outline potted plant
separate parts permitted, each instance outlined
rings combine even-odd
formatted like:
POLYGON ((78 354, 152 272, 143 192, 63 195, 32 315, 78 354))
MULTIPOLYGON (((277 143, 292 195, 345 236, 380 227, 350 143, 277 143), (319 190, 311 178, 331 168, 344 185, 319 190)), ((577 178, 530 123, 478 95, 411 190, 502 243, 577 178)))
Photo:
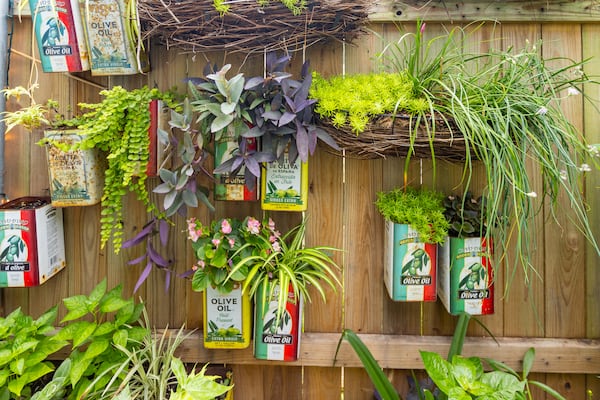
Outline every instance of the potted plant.
POLYGON ((494 293, 492 260, 493 254, 493 240, 487 234, 488 229, 486 215, 487 199, 482 196, 475 198, 471 192, 467 192, 464 197, 459 195, 450 195, 444 198, 444 214, 450 225, 449 235, 439 248, 438 287, 438 293, 446 309, 452 314, 464 312, 474 315, 490 314, 494 313, 494 293))
POLYGON ((205 226, 195 218, 189 218, 188 223, 188 234, 197 262, 193 267, 192 290, 203 292, 204 314, 204 346, 208 348, 245 348, 250 344, 251 316, 250 294, 242 291, 242 285, 248 274, 248 266, 242 266, 232 274, 233 266, 246 257, 252 255, 252 248, 244 245, 244 226, 242 221, 231 218, 224 218, 217 221, 212 221, 209 226, 205 226))
POLYGON ((101 201, 104 178, 104 170, 106 166, 104 156, 99 149, 79 149, 71 148, 80 143, 83 137, 76 128, 77 119, 67 119, 59 111, 59 104, 51 99, 43 104, 37 103, 33 95, 39 85, 35 84, 28 89, 20 86, 2 90, 3 95, 7 98, 25 99, 30 105, 13 111, 5 112, 2 117, 6 124, 8 131, 17 126, 21 126, 30 131, 37 129, 44 129, 44 134, 48 141, 46 148, 49 175, 50 191, 50 197, 53 205, 57 207, 94 205, 101 201), (63 144, 60 149, 55 143, 63 144))
MULTIPOLYGON (((163 99, 171 104, 171 94, 161 93, 158 89, 145 87, 129 91, 119 86, 101 91, 102 101, 98 103, 79 103, 82 113, 69 119, 57 112, 57 102, 50 101, 46 104, 36 103, 33 98, 34 85, 30 90, 18 88, 3 91, 6 96, 18 96, 26 94, 30 97, 31 105, 3 115, 9 129, 17 125, 22 125, 29 129, 41 127, 52 128, 39 143, 48 145, 50 155, 58 152, 71 153, 70 159, 74 157, 72 151, 98 151, 101 157, 106 159, 106 167, 102 179, 97 177, 99 166, 82 161, 82 166, 95 173, 89 180, 103 183, 101 199, 102 212, 101 223, 101 245, 104 246, 108 240, 112 238, 113 250, 118 253, 121 249, 123 224, 122 196, 133 191, 149 212, 159 212, 151 201, 146 185, 146 172, 149 159, 150 140, 149 136, 150 118, 150 102, 154 99, 163 99), (63 138, 64 133, 57 129, 70 128, 77 130, 68 132, 68 139, 63 138)), ((51 185, 55 192, 62 193, 66 191, 69 198, 73 196, 73 189, 66 190, 58 178, 54 176, 51 185)), ((98 165, 105 164, 99 161, 98 165)))
MULTIPOLYGON (((335 141, 322 129, 317 125, 313 110, 314 100, 308 99, 308 93, 312 83, 312 76, 308 71, 308 61, 303 64, 300 80, 293 79, 292 74, 285 71, 291 59, 288 55, 280 57, 274 52, 268 52, 266 59, 266 75, 246 80, 241 73, 230 79, 225 78, 231 66, 227 65, 217 71, 209 65, 205 71, 206 78, 190 79, 191 104, 194 112, 198 113, 198 121, 206 143, 214 139, 216 143, 225 140, 235 143, 227 149, 228 157, 218 157, 222 162, 215 166, 214 174, 236 175, 242 171, 251 190, 255 180, 261 176, 260 164, 286 159, 290 165, 301 162, 306 163, 309 155, 314 152, 318 139, 337 149, 335 141), (262 151, 257 151, 256 141, 260 142, 262 151)), ((277 200, 276 190, 267 192, 267 202, 271 195, 277 200)), ((299 187, 296 191, 299 196, 301 191, 299 187)))
POLYGON ((229 275, 230 278, 242 272, 246 275, 243 290, 248 292, 255 301, 254 346, 255 358, 291 361, 297 359, 299 348, 298 336, 300 332, 302 306, 304 299, 311 300, 310 287, 314 288, 325 301, 324 284, 335 289, 337 285, 341 285, 336 273, 338 266, 331 257, 330 253, 338 250, 328 246, 304 247, 306 220, 283 235, 277 230, 273 219, 267 219, 262 222, 252 217, 247 217, 244 222, 241 230, 244 244, 239 251, 250 249, 251 254, 240 259, 233 267, 229 275))
POLYGON ((390 297, 397 301, 436 301, 437 244, 443 242, 447 234, 448 222, 444 217, 443 198, 442 194, 428 189, 416 189, 408 186, 402 189, 395 189, 388 192, 381 192, 377 194, 376 206, 386 221, 385 239, 386 247, 384 257, 384 278, 390 297))
POLYGON ((360 121, 370 117, 365 130, 357 134, 363 124, 350 125, 350 106, 335 105, 326 94, 362 92, 361 87, 373 87, 374 83, 349 76, 316 80, 310 97, 317 99, 316 111, 327 131, 344 140, 347 155, 356 142, 356 152, 366 152, 375 157, 398 155, 406 158, 407 163, 412 156, 452 159, 464 164, 463 195, 471 189, 473 170, 480 164, 485 169, 487 184, 484 194, 488 201, 485 218, 490 228, 485 236, 493 236, 500 252, 516 251, 515 266, 522 265, 526 275, 531 272, 530 250, 535 231, 532 227, 533 218, 540 209, 537 202, 558 205, 559 196, 564 196, 566 203, 571 204, 570 220, 589 240, 596 251, 600 252, 591 229, 581 188, 581 172, 591 168, 586 163, 595 159, 592 148, 588 147, 578 129, 570 122, 560 106, 561 99, 582 94, 582 85, 594 82, 583 71, 583 62, 542 58, 538 42, 521 49, 496 50, 496 46, 484 53, 472 53, 464 50, 462 44, 469 33, 458 28, 428 41, 424 39, 426 24, 419 22, 414 33, 404 33, 397 42, 387 42, 379 58, 384 75, 389 74, 404 82, 406 89, 370 105, 360 121), (532 170, 540 176, 542 193, 534 191, 532 170), (375 107, 378 103, 394 105, 380 111, 375 107), (373 135, 364 139, 363 134, 373 135))
MULTIPOLYGON (((534 386, 541 389, 557 400, 566 400, 560 393, 551 387, 541 382, 533 380, 528 377, 534 362, 535 354, 535 349, 531 348, 527 350, 523 358, 522 374, 518 373, 503 363, 493 359, 475 356, 466 358, 461 355, 469 322, 471 318, 469 314, 460 313, 447 356, 443 358, 440 354, 424 350, 420 351, 424 366, 431 384, 426 387, 417 384, 405 398, 409 397, 427 400, 455 398, 467 399, 492 398, 508 398, 523 399, 532 398, 531 390, 534 386), (492 371, 484 372, 484 362, 492 371)), ((375 398, 389 400, 400 400, 401 397, 366 345, 354 331, 346 329, 341 336, 336 355, 339 350, 342 340, 347 340, 365 368, 375 388, 375 398)))

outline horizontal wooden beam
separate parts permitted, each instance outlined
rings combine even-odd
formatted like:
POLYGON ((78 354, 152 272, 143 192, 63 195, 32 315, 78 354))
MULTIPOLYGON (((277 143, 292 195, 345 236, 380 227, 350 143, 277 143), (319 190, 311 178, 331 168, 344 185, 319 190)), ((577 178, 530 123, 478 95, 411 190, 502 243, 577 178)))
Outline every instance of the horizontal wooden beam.
MULTIPOLYGON (((520 370, 522 358, 528 348, 535 347, 536 356, 532 371, 544 373, 600 374, 600 341, 583 339, 523 338, 481 338, 468 337, 465 342, 462 355, 492 358, 505 363, 516 370, 520 370)), ((304 333, 301 338, 300 360, 293 362, 285 362, 258 360, 254 358, 252 348, 224 350, 207 349, 203 347, 202 332, 194 332, 180 345, 177 355, 187 362, 241 364, 334 367, 362 367, 360 361, 348 343, 343 341, 334 364, 336 350, 341 333, 304 333)), ((445 356, 448 350, 451 337, 368 334, 359 334, 360 338, 364 341, 383 368, 398 369, 423 369, 419 351, 424 350, 436 352, 445 356)), ((177 331, 170 331, 171 335, 177 331)))
POLYGON ((458 1, 436 0, 425 1, 421 0, 383 0, 375 3, 369 14, 369 19, 374 22, 403 21, 415 21, 419 19, 426 21, 444 21, 457 23, 474 21, 489 20, 504 22, 600 22, 600 5, 596 0, 578 1, 552 0, 537 0, 533 1, 511 0, 498 1, 482 0, 468 0, 458 1))

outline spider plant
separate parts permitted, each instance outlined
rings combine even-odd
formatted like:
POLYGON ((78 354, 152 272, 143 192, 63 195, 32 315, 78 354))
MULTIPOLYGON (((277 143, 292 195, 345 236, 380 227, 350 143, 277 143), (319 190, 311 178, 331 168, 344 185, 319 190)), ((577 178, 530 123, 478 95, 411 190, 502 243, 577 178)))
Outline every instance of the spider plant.
MULTIPOLYGON (((584 61, 578 62, 562 58, 544 58, 540 53, 540 44, 527 46, 520 51, 510 48, 504 51, 492 49, 484 53, 471 54, 461 50, 462 42, 457 37, 469 35, 458 28, 449 33, 427 41, 422 40, 426 24, 419 23, 417 32, 404 34, 398 42, 388 44, 380 57, 381 62, 389 71, 407 73, 413 80, 419 95, 432 101, 431 113, 444 116, 453 121, 465 138, 466 146, 462 183, 465 194, 471 189, 473 171, 476 165, 483 164, 487 180, 487 187, 482 194, 488 199, 485 216, 489 229, 485 237, 493 236, 503 258, 515 246, 513 266, 523 265, 526 283, 535 270, 530 260, 535 239, 534 218, 541 210, 546 199, 550 205, 550 215, 558 222, 556 214, 561 204, 569 204, 572 211, 567 214, 571 221, 585 236, 600 254, 586 212, 586 204, 581 190, 582 172, 591 169, 586 162, 594 162, 594 149, 586 144, 580 133, 560 108, 561 101, 570 96, 581 94, 581 86, 586 83, 597 83, 583 72, 584 61), (539 174, 541 178, 541 191, 536 192, 534 181, 539 174), (558 197, 566 199, 561 203, 558 197)), ((513 279, 509 277, 507 287, 513 279)))
POLYGON ((264 304, 278 292, 277 320, 284 314, 288 298, 287 289, 291 284, 296 300, 301 296, 310 302, 311 298, 309 289, 310 285, 315 288, 325 301, 326 297, 323 283, 335 289, 336 284, 342 286, 335 272, 339 267, 329 254, 339 249, 325 246, 305 247, 304 242, 306 226, 306 220, 302 221, 299 225, 282 235, 274 229, 274 223, 270 220, 261 225, 254 219, 248 219, 246 223, 249 228, 245 238, 246 243, 238 252, 246 251, 251 248, 252 254, 243 258, 234 265, 227 279, 231 279, 242 270, 247 272, 243 290, 249 290, 250 297, 265 299, 264 304))

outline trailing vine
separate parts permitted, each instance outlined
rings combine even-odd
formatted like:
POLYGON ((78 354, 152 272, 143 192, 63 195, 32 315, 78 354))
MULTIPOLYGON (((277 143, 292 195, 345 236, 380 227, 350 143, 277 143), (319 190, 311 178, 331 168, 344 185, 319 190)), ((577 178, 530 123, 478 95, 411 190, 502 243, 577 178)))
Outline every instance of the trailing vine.
POLYGON ((119 252, 122 244, 123 226, 123 208, 122 197, 129 192, 133 192, 149 213, 160 212, 151 200, 146 186, 146 170, 149 158, 149 140, 148 131, 150 124, 149 102, 154 99, 163 99, 167 97, 157 89, 150 89, 146 86, 129 91, 119 86, 110 89, 99 92, 104 96, 103 102, 93 104, 81 103, 80 107, 85 110, 90 110, 83 115, 83 122, 78 126, 84 136, 81 148, 97 148, 107 153, 107 168, 105 174, 104 190, 101 202, 101 248, 111 237, 115 253, 119 252))

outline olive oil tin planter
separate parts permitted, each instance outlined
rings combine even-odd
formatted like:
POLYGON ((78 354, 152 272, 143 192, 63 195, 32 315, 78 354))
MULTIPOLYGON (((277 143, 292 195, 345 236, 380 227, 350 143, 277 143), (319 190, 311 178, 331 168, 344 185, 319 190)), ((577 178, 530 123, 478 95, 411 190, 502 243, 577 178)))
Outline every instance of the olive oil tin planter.
POLYGON ((224 294, 209 286, 203 292, 204 314, 204 321, 203 325, 204 335, 204 347, 216 349, 241 349, 246 348, 250 345, 251 331, 251 318, 252 310, 250 300, 248 293, 242 293, 241 284, 238 284, 231 292, 224 294))
POLYGON ((448 312, 454 315, 464 312, 473 315, 485 315, 494 313, 494 293, 492 259, 493 250, 492 241, 487 242, 485 238, 463 238, 449 237, 439 249, 439 283, 438 292, 441 300, 448 312))
MULTIPOLYGON (((277 298, 280 288, 278 285, 273 292, 273 297, 269 299, 261 299, 259 295, 255 297, 254 349, 254 356, 258 359, 286 361, 294 361, 298 359, 300 347, 300 337, 303 306, 303 301, 300 295, 296 300, 291 284, 288 289, 288 299, 285 312, 278 321, 276 317, 277 309, 277 298)), ((261 293, 261 287, 259 287, 256 293, 261 293)))
POLYGON ((301 161, 299 157, 292 163, 289 159, 287 150, 281 159, 266 164, 266 169, 261 175, 261 207, 263 210, 286 211, 305 211, 307 208, 308 194, 308 163, 301 161))
POLYGON ((64 151, 56 146, 52 142, 67 146, 71 146, 80 142, 84 138, 75 130, 67 130, 63 131, 45 131, 45 138, 51 139, 46 148, 49 170, 50 190, 52 205, 56 207, 77 206, 86 206, 99 203, 102 197, 104 182, 104 172, 106 164, 99 150, 95 149, 83 150, 79 149, 64 151))
POLYGON ((437 295, 436 281, 437 265, 437 244, 419 242, 419 233, 408 224, 397 224, 386 220, 385 242, 386 246, 384 257, 384 280, 390 298, 395 301, 436 301, 437 295))
MULTIPOLYGON (((215 174, 215 200, 238 201, 257 201, 259 197, 259 191, 258 180, 254 177, 250 178, 246 176, 245 171, 246 167, 242 167, 236 174, 215 174), (248 182, 247 179, 252 179, 252 182, 248 182)), ((238 150, 238 141, 229 135, 222 140, 215 142, 215 156, 214 163, 216 167, 230 158, 235 151, 238 150)), ((257 150, 257 142, 255 138, 248 138, 247 149, 251 151, 257 150)))

